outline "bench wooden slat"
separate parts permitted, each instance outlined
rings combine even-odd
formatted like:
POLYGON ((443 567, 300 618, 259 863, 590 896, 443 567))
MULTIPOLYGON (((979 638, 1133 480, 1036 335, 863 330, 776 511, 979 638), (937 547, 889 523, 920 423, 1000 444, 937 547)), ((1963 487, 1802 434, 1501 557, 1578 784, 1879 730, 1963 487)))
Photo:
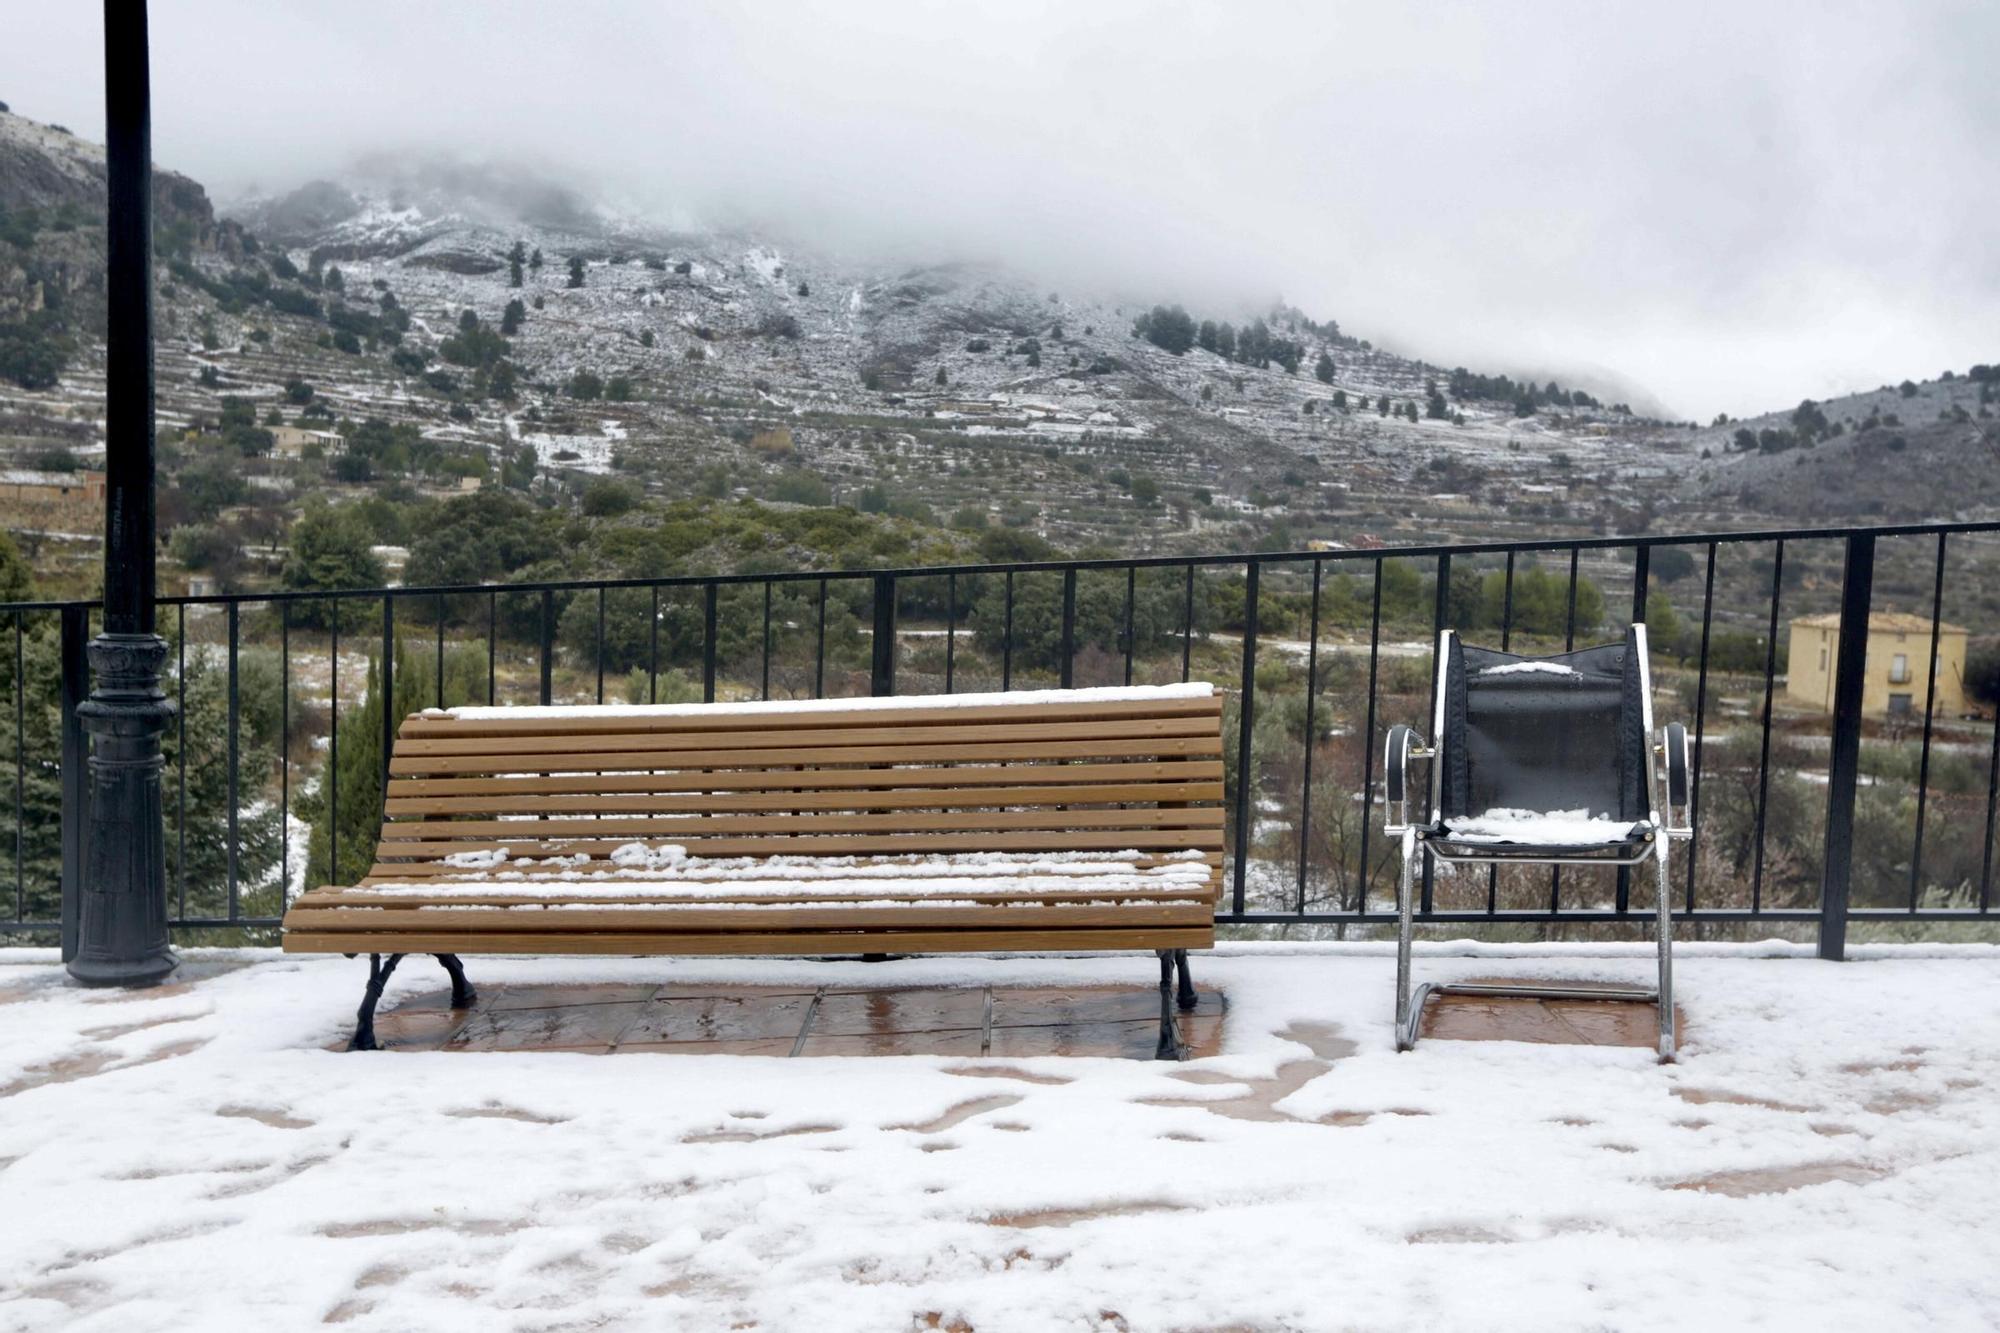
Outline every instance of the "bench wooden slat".
POLYGON ((1146 700, 1103 700, 1073 703, 926 705, 914 702, 893 708, 859 707, 848 709, 814 708, 757 712, 720 710, 649 715, 627 711, 547 716, 523 708, 519 717, 458 718, 429 713, 410 714, 402 723, 397 736, 422 737, 441 735, 496 736, 585 734, 619 731, 640 724, 722 732, 738 728, 756 728, 778 715, 786 726, 802 730, 826 727, 877 726, 888 720, 899 726, 966 723, 994 716, 1018 722, 1088 721, 1135 717, 1220 716, 1222 701, 1219 694, 1146 700))
POLYGON ((927 789, 750 792, 746 793, 618 794, 600 793, 389 797, 385 812, 391 815, 610 813, 730 813, 772 810, 816 810, 843 811, 1048 805, 1079 806, 1168 802, 1220 802, 1224 796, 1221 782, 1184 782, 992 787, 965 790, 927 789))
POLYGON ((1100 763, 1064 762, 945 766, 925 768, 791 768, 584 774, 533 774, 487 777, 391 777, 389 797, 502 794, 560 794, 796 790, 834 790, 895 788, 954 790, 967 787, 1018 784, 1045 784, 1058 792, 1063 784, 1152 781, 1193 781, 1221 783, 1225 772, 1219 758, 1154 762, 1139 760, 1100 763))
POLYGON ((1213 947, 1213 923, 1205 926, 1017 930, 901 931, 890 929, 780 933, 719 932, 682 934, 615 932, 457 932, 437 927, 419 931, 320 931, 287 929, 282 939, 285 953, 419 953, 571 955, 800 955, 896 952, 900 953, 1118 951, 1213 947))
MULTIPOLYGON (((930 854, 993 851, 1040 852, 1187 849, 1222 849, 1223 830, 1219 826, 1211 829, 1118 830, 1061 832, 1059 847, 1049 832, 813 834, 700 838, 678 834, 674 840, 701 856, 884 855, 907 851, 930 854)), ((397 842, 378 847, 378 857, 399 856, 434 858, 469 852, 507 849, 515 856, 606 855, 635 841, 630 838, 458 842, 449 840, 397 842)))
MULTIPOLYGON (((899 719, 882 718, 871 725, 812 730, 805 739, 816 745, 878 748, 983 741, 1012 743, 1214 736, 1217 730, 1206 717, 1182 717, 1026 724, 999 718, 972 724, 905 727, 899 719)), ((394 750, 405 757, 456 755, 501 755, 526 757, 566 753, 592 754, 713 749, 722 745, 747 751, 793 748, 800 744, 802 729, 787 727, 722 732, 662 727, 618 732, 484 737, 450 735, 400 740, 394 750)))
MULTIPOLYGON (((707 892, 698 897, 664 898, 659 893, 587 894, 560 891, 562 884, 514 881, 526 893, 507 894, 497 885, 485 894, 424 894, 401 890, 389 891, 380 886, 326 887, 311 890, 294 900, 292 907, 357 906, 505 906, 521 902, 618 906, 666 901, 728 905, 733 903, 812 904, 855 901, 903 901, 919 904, 944 898, 1001 903, 1088 903, 1106 899, 1213 902, 1216 886, 1146 884, 1142 887, 1052 890, 1025 892, 994 890, 914 890, 890 887, 880 891, 825 893, 803 890, 787 894, 738 894, 707 892)), ((675 879, 674 884, 725 886, 739 881, 675 879)))
POLYGON ((1221 828, 1224 812, 1218 807, 1192 807, 1184 809, 1064 809, 913 811, 873 813, 784 813, 576 818, 459 819, 388 822, 380 828, 382 844, 460 838, 504 841, 517 836, 543 841, 628 835, 628 840, 671 842, 684 833, 691 837, 865 832, 1043 830, 1054 832, 1090 828, 1150 830, 1174 828, 1221 828))
POLYGON ((391 758, 391 775, 469 775, 537 771, 577 773, 666 769, 751 767, 830 764, 939 764, 969 760, 1038 761, 1067 758, 1098 759, 1115 756, 1155 758, 1220 756, 1220 736, 1205 735, 1135 740, 1025 741, 928 744, 917 742, 889 746, 843 745, 750 751, 723 748, 703 750, 623 751, 612 754, 573 752, 538 754, 529 763, 521 756, 462 755, 391 758))
POLYGON ((704 933, 723 930, 774 932, 870 929, 1076 929, 1121 926, 1201 926, 1213 913, 1207 903, 1130 903, 1059 906, 999 904, 955 908, 918 905, 885 907, 704 907, 678 906, 655 908, 616 906, 599 909, 527 903, 506 908, 452 908, 446 918, 435 908, 324 907, 306 902, 294 907, 295 929, 314 931, 369 931, 449 928, 474 932, 620 931, 647 934, 704 933))

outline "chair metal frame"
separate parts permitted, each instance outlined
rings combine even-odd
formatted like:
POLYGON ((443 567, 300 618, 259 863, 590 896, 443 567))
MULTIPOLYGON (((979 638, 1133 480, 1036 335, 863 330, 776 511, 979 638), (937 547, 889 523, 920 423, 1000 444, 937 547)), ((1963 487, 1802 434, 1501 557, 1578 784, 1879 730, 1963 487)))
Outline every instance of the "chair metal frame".
POLYGON ((1441 813, 1449 650, 1454 631, 1442 630, 1438 638, 1431 744, 1421 745, 1408 725, 1392 726, 1385 742, 1385 834, 1400 840, 1395 1032, 1398 1051, 1410 1051, 1417 1042, 1425 1005, 1435 995, 1459 995, 1570 1000, 1614 1000, 1655 1004, 1659 1013, 1658 1054, 1662 1063, 1675 1060, 1677 1039, 1672 982, 1672 910, 1669 884, 1670 846, 1693 837, 1689 779, 1690 746, 1684 725, 1669 723, 1653 744, 1652 685, 1646 626, 1632 625, 1640 675, 1641 727, 1647 742, 1645 777, 1646 819, 1635 822, 1633 837, 1622 844, 1607 844, 1604 853, 1544 854, 1530 848, 1510 851, 1502 843, 1486 853, 1470 853, 1439 845, 1445 834, 1441 813), (1655 987, 1593 987, 1520 984, 1424 982, 1412 992, 1413 889, 1420 851, 1434 861, 1457 865, 1637 866, 1652 861, 1656 870, 1657 898, 1655 930, 1658 953, 1658 979, 1655 987), (1409 764, 1413 759, 1430 762, 1429 822, 1420 826, 1409 818, 1409 764), (1665 762, 1665 818, 1661 799, 1661 762, 1665 762), (1638 851, 1625 851, 1633 840, 1640 844, 1638 851))

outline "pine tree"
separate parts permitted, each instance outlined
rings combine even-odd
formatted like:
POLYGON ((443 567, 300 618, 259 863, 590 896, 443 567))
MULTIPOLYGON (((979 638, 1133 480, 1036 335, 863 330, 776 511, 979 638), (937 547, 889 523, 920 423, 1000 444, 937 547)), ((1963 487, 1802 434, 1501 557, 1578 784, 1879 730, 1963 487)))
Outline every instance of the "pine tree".
POLYGON ((1330 384, 1334 381, 1336 370, 1335 363, 1328 352, 1323 349, 1320 354, 1315 364, 1314 371, 1315 376, 1320 382, 1330 384))
MULTIPOLYGON (((360 708, 343 711, 338 721, 338 763, 334 773, 322 776, 320 789, 298 800, 299 812, 310 819, 305 881, 309 885, 349 885, 364 877, 372 861, 381 821, 383 796, 382 699, 379 658, 371 656, 367 676, 367 693, 360 708)), ((400 638, 396 644, 393 716, 402 717, 436 703, 435 649, 412 651, 400 638)), ((446 652, 444 706, 457 706, 485 698, 484 655, 446 652)))
POLYGON ((540 270, 543 266, 544 262, 541 250, 537 247, 531 251, 528 263, 531 270, 540 270))
POLYGON ((508 256, 510 280, 510 286, 516 288, 523 286, 524 268, 527 259, 524 243, 518 239, 511 248, 508 256))
POLYGON ((940 366, 937 371, 935 377, 935 383, 940 386, 944 386, 948 384, 948 376, 945 368, 940 366))
POLYGON ((515 336, 525 319, 526 309, 524 302, 518 298, 510 299, 504 310, 500 328, 501 336, 515 336))
POLYGON ((1378 400, 1378 415, 1384 417, 1389 415, 1391 408, 1391 402, 1387 395, 1382 395, 1378 400))
POLYGON ((585 285, 584 270, 584 262, 581 256, 572 256, 569 262, 569 272, 567 286, 572 289, 581 288, 585 285))

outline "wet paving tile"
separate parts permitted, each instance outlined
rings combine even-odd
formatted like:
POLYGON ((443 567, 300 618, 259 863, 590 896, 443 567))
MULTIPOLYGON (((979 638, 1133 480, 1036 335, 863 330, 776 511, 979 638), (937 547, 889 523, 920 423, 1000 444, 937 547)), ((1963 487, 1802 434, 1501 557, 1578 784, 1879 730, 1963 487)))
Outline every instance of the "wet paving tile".
POLYGON ((983 1028, 988 992, 982 988, 876 990, 824 994, 817 1007, 812 1026, 813 1034, 842 1035, 902 1033, 983 1028))
MULTIPOLYGON (((1433 998, 1426 1007, 1421 1035, 1425 1039, 1572 1044, 1654 1048, 1658 1040, 1658 1011, 1648 1003, 1608 1000, 1541 1000, 1529 997, 1445 995, 1433 998)), ((1512 984, 1535 984, 1518 978, 1512 984)))
MULTIPOLYGON (((626 984, 604 983, 576 985, 511 985, 480 988, 477 1009, 488 1010, 536 1009, 570 1006, 642 1002, 651 998, 660 987, 652 983, 626 984)), ((478 987, 478 978, 469 972, 473 984, 478 987)))
POLYGON ((634 1002, 603 1004, 576 1004, 549 1008, 476 1010, 445 1046, 454 1050, 524 1050, 592 1048, 606 1051, 634 1021, 641 1007, 634 1002))
POLYGON ((1077 1056, 1152 1059, 1156 1051, 1159 1029, 1156 1018, 1148 1020, 1054 1024, 993 1029, 990 1055, 1003 1058, 1028 1058, 1054 1056, 1077 1056))
POLYGON ((793 1053, 796 1037, 789 1036, 778 1038, 754 1039, 731 1038, 691 1041, 633 1041, 628 1038, 620 1041, 616 1048, 616 1053, 701 1054, 715 1054, 788 1057, 793 1053))
POLYGON ((789 1043, 799 1034, 812 1001, 810 993, 791 992, 742 995, 707 995, 657 999, 636 1008, 636 1015, 621 1039, 620 1047, 663 1042, 752 1041, 782 1038, 789 1043))
POLYGON ((968 1029, 850 1034, 821 1034, 816 1031, 808 1036, 799 1054, 806 1057, 927 1055, 963 1057, 981 1055, 983 1034, 979 1028, 968 1029))
MULTIPOLYGON (((981 987, 895 987, 869 990, 675 983, 664 985, 496 985, 481 991, 471 1011, 451 1011, 446 989, 418 993, 377 1014, 377 1033, 385 1049, 413 1051, 564 1051, 791 1056, 943 1055, 952 1057, 1065 1055, 1151 1059, 1157 1040, 1158 992, 1151 986, 993 989, 981 987)), ((1197 1057, 1220 1051, 1226 1003, 1220 992, 1205 989, 1194 1012, 1179 1014, 1184 1039, 1197 1057)))

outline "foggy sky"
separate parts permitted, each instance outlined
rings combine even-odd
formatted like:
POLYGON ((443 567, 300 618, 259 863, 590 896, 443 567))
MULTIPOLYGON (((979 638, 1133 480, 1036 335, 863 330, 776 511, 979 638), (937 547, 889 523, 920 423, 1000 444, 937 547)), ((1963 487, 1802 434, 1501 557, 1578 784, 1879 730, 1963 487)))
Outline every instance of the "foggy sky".
MULTIPOLYGON (((1541 377, 1601 369, 1704 421, 2000 359, 2000 165, 2000 7, 1975 3, 1411 3, 1073 3, 590 3, 154 0, 155 160, 201 179, 218 198, 299 184, 374 149, 439 150, 555 166, 635 209, 713 222, 766 221, 831 251, 1008 260, 1060 288, 1088 284, 1221 316, 1276 296, 1414 356, 1541 377)), ((102 137, 101 32, 97 5, 0 0, 0 97, 20 113, 102 137)))

